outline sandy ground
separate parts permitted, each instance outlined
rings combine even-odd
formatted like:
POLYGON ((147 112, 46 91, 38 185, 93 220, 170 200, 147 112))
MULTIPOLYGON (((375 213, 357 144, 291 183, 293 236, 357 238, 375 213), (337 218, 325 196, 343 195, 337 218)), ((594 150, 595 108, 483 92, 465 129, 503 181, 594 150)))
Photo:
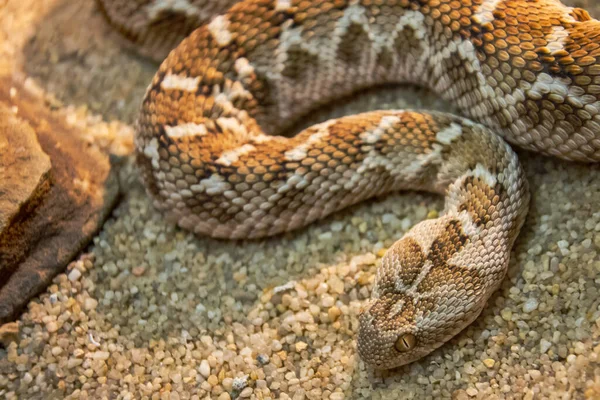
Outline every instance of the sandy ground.
MULTIPOLYGON (((132 128, 140 99, 157 66, 123 49, 90 1, 9 0, 0 11, 0 73, 18 72, 30 76, 30 83, 52 96, 51 106, 60 109, 69 123, 80 126, 114 153, 126 156, 121 177, 126 192, 123 200, 85 255, 56 278, 48 290, 33 301, 18 322, 19 335, 0 349, 0 398, 17 399, 71 398, 76 399, 228 399, 237 398, 326 399, 549 398, 563 399, 600 398, 600 167, 568 163, 520 152, 533 192, 531 211, 513 252, 508 276, 477 321, 447 344, 419 362, 386 373, 368 370, 356 354, 357 313, 371 289, 376 265, 385 250, 416 222, 442 211, 442 199, 424 194, 408 193, 396 194, 360 205, 296 233, 264 241, 230 242, 198 238, 165 223, 146 197, 131 162, 132 128)), ((376 108, 428 107, 450 109, 424 90, 405 88, 361 96, 335 111, 334 115, 376 108)), ((581 5, 597 9, 595 3, 581 5)))

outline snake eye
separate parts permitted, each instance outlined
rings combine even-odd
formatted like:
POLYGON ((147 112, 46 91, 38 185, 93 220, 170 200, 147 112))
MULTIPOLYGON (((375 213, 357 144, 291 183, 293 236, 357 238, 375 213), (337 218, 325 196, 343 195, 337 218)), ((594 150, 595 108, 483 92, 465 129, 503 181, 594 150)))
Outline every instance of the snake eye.
POLYGON ((405 352, 409 351, 415 347, 416 343, 416 338, 413 334, 409 333, 406 333, 398 338, 395 344, 395 347, 397 351, 401 352, 405 352))

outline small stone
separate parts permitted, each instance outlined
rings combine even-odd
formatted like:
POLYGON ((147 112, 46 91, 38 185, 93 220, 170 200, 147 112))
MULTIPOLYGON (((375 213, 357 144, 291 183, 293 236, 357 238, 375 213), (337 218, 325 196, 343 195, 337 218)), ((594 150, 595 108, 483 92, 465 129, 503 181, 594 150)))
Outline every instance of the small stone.
POLYGON ((247 385, 248 377, 246 374, 245 376, 239 377, 234 378, 232 384, 232 390, 239 391, 243 390, 247 385))
POLYGON ((67 360, 67 368, 70 369, 74 368, 82 364, 83 362, 83 360, 79 358, 74 358, 72 357, 67 360))
POLYGON ((334 293, 340 294, 344 293, 344 284, 342 280, 336 276, 334 275, 329 279, 327 283, 334 293))
POLYGON ((81 271, 78 270, 80 269, 75 268, 71 270, 68 275, 68 279, 72 282, 79 280, 82 274, 81 275, 81 271))
POLYGON ((475 397, 479 393, 477 389, 473 387, 469 387, 471 388, 467 388, 466 391, 467 395, 469 395, 471 397, 475 397))
POLYGON ((528 313, 532 312, 538 308, 538 300, 534 298, 530 298, 524 303, 523 308, 523 312, 528 313))
POLYGON ((92 358, 98 360, 106 360, 110 357, 110 353, 106 351, 97 351, 93 353, 92 358))
POLYGON ((300 341, 295 344, 296 351, 299 352, 303 351, 304 350, 308 347, 308 344, 304 342, 300 341))
POLYGON ((137 277, 142 276, 145 272, 145 267, 141 266, 137 266, 132 269, 132 274, 137 277))
POLYGON ((208 378, 210 375, 210 371, 211 371, 209 363, 207 360, 202 360, 200 365, 199 370, 200 374, 206 378, 208 378))
POLYGON ((339 307, 335 306, 332 307, 328 309, 328 315, 331 321, 335 321, 341 314, 342 313, 339 307))
POLYGON ((310 313, 303 311, 304 312, 299 312, 295 315, 296 319, 296 321, 303 323, 314 323, 314 319, 310 313))
POLYGON ((46 328, 49 333, 51 333, 55 332, 59 329, 56 321, 50 321, 46 324, 46 328))
POLYGON ((483 360, 484 365, 489 368, 493 368, 495 364, 495 360, 490 358, 488 358, 483 360))
POLYGON ((210 375, 207 380, 208 383, 213 387, 217 386, 219 382, 218 377, 215 375, 210 375))
POLYGON ((8 347, 10 342, 16 342, 18 338, 19 330, 19 326, 17 322, 10 322, 4 324, 0 326, 0 342, 5 346, 3 347, 8 347))
POLYGON ((437 210, 430 210, 427 215, 426 218, 429 219, 433 219, 438 218, 439 214, 437 210))
POLYGON ((327 295, 322 297, 321 304, 322 306, 327 308, 332 307, 335 303, 334 297, 327 295))
POLYGON ((33 380, 33 376, 28 372, 27 372, 23 375, 22 382, 22 383, 26 384, 26 385, 31 383, 33 380))
POLYGON ((552 345, 552 343, 542 338, 540 341, 540 352, 543 354, 545 354, 549 349, 552 345))
POLYGON ((436 368, 433 372, 432 377, 438 380, 439 380, 443 379, 445 375, 445 370, 442 368, 436 368))
POLYGON ((261 365, 265 365, 269 363, 269 358, 267 355, 263 354, 259 354, 257 357, 257 360, 261 365))
POLYGON ((98 302, 96 299, 87 297, 84 301, 84 309, 88 311, 96 309, 98 302))

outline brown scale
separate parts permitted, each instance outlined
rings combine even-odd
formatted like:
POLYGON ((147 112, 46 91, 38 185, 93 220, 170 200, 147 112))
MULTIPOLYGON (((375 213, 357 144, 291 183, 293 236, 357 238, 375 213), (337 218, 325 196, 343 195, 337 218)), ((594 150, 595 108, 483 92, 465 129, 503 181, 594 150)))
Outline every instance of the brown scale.
POLYGON ((465 201, 459 208, 459 211, 467 211, 471 216, 473 223, 481 228, 487 226, 492 220, 491 216, 498 206, 503 206, 508 199, 505 188, 500 184, 496 184, 493 188, 489 186, 480 179, 470 176, 465 179, 463 186, 465 192, 470 194, 465 201))
POLYGON ((455 220, 449 222, 444 229, 442 235, 435 239, 431 247, 427 253, 427 259, 431 262, 433 266, 430 271, 420 283, 417 289, 418 293, 427 293, 442 285, 449 285, 455 282, 461 282, 465 284, 472 284, 476 288, 481 285, 482 279, 477 269, 471 269, 456 265, 449 264, 448 261, 452 256, 462 250, 470 239, 464 234, 461 223, 455 220))
POLYGON ((391 264, 387 266, 383 265, 380 270, 384 272, 381 278, 379 287, 380 293, 396 293, 396 282, 398 281, 405 287, 410 287, 421 271, 427 259, 419 243, 414 238, 408 237, 404 237, 399 244, 394 246, 395 249, 394 258, 387 258, 382 261, 389 263, 393 262, 402 265, 402 269, 393 268, 391 264))
POLYGON ((380 300, 370 309, 370 313, 373 317, 373 324, 382 332, 397 330, 401 326, 413 323, 415 316, 415 309, 412 297, 404 294, 391 293, 387 293, 378 299, 380 300), (400 302, 402 302, 404 306, 401 314, 394 314, 394 306, 400 302), (396 318, 389 318, 392 314, 396 318))

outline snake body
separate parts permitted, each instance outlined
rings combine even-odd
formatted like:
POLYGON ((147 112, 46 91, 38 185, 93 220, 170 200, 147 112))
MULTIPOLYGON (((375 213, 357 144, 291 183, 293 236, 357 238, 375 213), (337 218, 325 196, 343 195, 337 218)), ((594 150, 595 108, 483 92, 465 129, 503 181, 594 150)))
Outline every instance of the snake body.
MULTIPOLYGON (((357 347, 363 361, 376 368, 390 368, 409 363, 433 351, 473 322, 506 273, 511 248, 525 219, 529 200, 528 187, 517 157, 502 138, 518 147, 565 159, 588 162, 600 162, 600 25, 583 10, 570 8, 551 0, 248 0, 237 3, 189 35, 165 59, 147 90, 136 127, 137 160, 147 189, 157 208, 178 225, 197 234, 229 239, 265 237, 296 229, 367 198, 398 190, 425 190, 445 195, 445 208, 440 217, 419 223, 385 253, 378 271, 372 295, 361 311, 357 347), (311 127, 290 138, 277 136, 313 108, 368 87, 403 82, 419 83, 454 103, 467 119, 438 112, 377 111, 331 120, 311 127)), ((179 12, 191 14, 203 0, 138 0, 140 9, 177 4, 179 12)), ((119 10, 119 0, 101 0, 104 10, 119 10)))

